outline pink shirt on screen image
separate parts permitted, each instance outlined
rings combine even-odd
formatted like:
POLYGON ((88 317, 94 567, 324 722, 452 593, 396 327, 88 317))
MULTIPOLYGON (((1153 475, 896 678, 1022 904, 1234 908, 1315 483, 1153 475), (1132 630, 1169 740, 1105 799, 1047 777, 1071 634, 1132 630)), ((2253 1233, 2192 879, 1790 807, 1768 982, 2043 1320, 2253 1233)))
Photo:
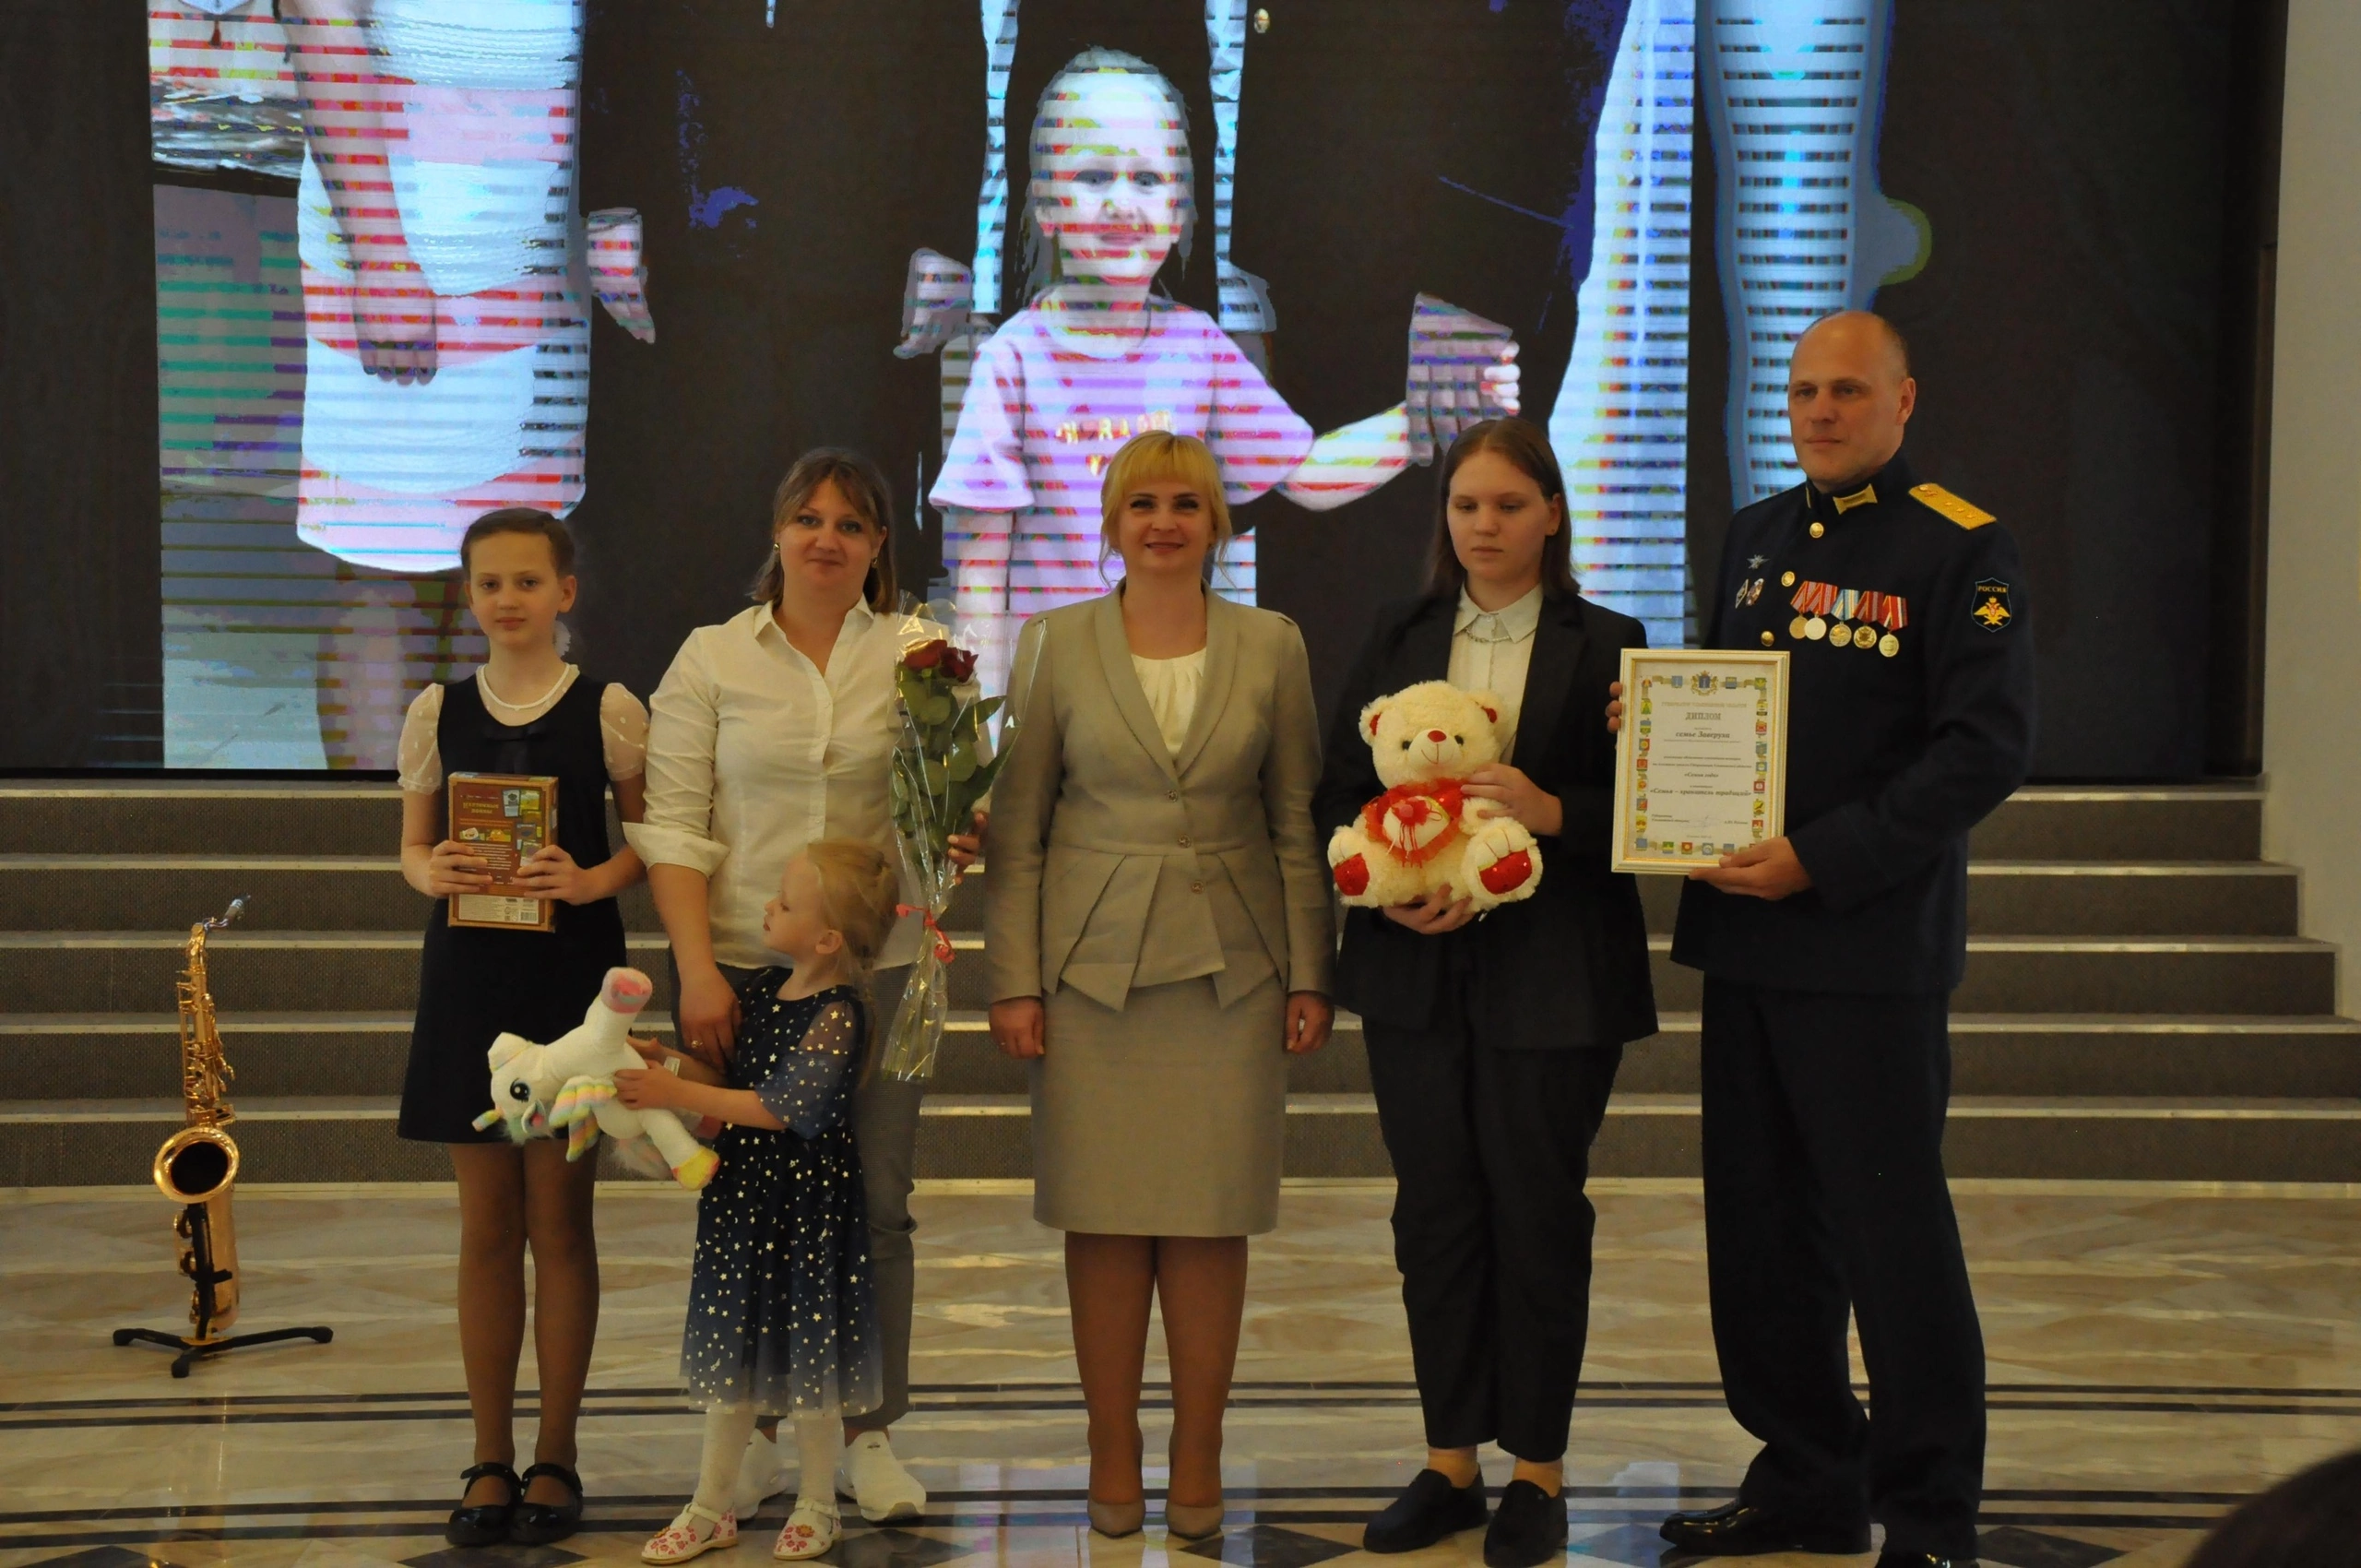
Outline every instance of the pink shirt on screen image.
POLYGON ((1099 593, 1100 471, 1124 443, 1145 430, 1158 429, 1204 439, 1220 468, 1227 499, 1235 505, 1284 482, 1310 453, 1315 435, 1208 315, 1169 301, 1152 299, 1147 338, 1123 356, 1100 360, 1057 345, 1036 309, 1020 310, 979 350, 947 461, 929 497, 935 506, 1014 514, 1012 584, 1099 593))

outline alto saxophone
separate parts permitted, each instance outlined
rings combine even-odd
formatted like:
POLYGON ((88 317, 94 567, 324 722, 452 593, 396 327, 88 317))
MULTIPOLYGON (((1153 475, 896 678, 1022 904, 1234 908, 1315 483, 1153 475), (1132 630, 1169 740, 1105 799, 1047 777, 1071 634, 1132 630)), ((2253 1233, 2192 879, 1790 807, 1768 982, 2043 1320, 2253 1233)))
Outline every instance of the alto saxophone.
POLYGON ((224 1091, 235 1075, 222 1053, 208 978, 207 943, 209 933, 231 924, 247 901, 240 896, 220 915, 192 925, 185 948, 185 967, 177 985, 185 1125, 163 1143, 153 1158, 152 1176, 161 1194, 183 1207, 174 1223, 180 1271, 193 1283, 190 1313, 196 1345, 214 1340, 235 1322, 239 1304, 238 1265, 231 1193, 241 1163, 238 1146, 227 1130, 236 1117, 224 1091))

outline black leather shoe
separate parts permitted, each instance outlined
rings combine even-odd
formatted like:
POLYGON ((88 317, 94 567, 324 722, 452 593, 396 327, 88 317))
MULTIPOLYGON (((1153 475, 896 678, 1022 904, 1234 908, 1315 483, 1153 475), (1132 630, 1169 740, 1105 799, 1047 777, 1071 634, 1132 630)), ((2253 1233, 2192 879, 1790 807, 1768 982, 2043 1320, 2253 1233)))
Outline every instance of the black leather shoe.
POLYGON ((445 1531, 446 1542, 455 1547, 481 1547, 506 1541, 515 1511, 523 1495, 523 1482, 510 1465, 496 1461, 476 1464, 462 1472, 462 1480, 468 1488, 485 1476, 496 1477, 505 1483, 510 1493, 506 1502, 496 1503, 462 1504, 449 1515, 445 1531))
POLYGON ((1673 1513, 1660 1526, 1659 1536, 1680 1550, 1692 1555, 1749 1555, 1785 1551, 1798 1551, 1824 1554, 1858 1554, 1869 1550, 1870 1528, 1866 1518, 1856 1524, 1834 1524, 1790 1515, 1736 1501, 1711 1510, 1673 1513))
POLYGON ((583 1487, 577 1474, 568 1467, 550 1462, 535 1463, 523 1473, 522 1481, 528 1485, 538 1477, 549 1476, 565 1484, 575 1495, 564 1504, 550 1504, 528 1501, 519 1492, 509 1527, 508 1539, 524 1544, 545 1544, 564 1538, 576 1531, 584 1511, 583 1487))
POLYGON ((1391 1504, 1370 1520, 1364 1530, 1363 1550, 1374 1553, 1400 1553, 1425 1549, 1458 1532, 1485 1526, 1487 1518, 1486 1493, 1481 1477, 1465 1488, 1456 1488, 1440 1471, 1423 1468, 1391 1504))
POLYGON ((1564 1556, 1568 1540, 1567 1505, 1562 1492, 1552 1495, 1529 1481, 1513 1480, 1506 1487, 1486 1534, 1483 1557, 1488 1568, 1532 1568, 1564 1556))
POLYGON ((1978 1568, 1978 1560, 1973 1557, 1954 1558, 1932 1553, 1912 1552, 1888 1548, 1881 1550, 1878 1560, 1877 1568, 1978 1568))

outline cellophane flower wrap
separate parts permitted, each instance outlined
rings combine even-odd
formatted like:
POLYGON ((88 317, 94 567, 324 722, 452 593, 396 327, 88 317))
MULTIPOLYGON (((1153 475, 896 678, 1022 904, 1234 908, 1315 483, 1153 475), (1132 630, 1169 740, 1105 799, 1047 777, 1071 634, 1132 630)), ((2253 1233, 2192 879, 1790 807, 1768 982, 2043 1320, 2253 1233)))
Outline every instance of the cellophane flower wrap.
POLYGON ((884 1042, 881 1070, 905 1081, 923 1081, 933 1074, 950 1008, 948 971, 954 950, 940 925, 961 875, 949 856, 948 837, 972 831, 973 814, 989 790, 1003 758, 993 751, 989 721, 1004 699, 983 696, 974 678, 976 654, 953 644, 944 626, 954 618, 931 610, 908 612, 901 623, 903 655, 896 671, 901 734, 892 759, 891 807, 907 888, 916 901, 902 911, 923 913, 927 938, 884 1042))

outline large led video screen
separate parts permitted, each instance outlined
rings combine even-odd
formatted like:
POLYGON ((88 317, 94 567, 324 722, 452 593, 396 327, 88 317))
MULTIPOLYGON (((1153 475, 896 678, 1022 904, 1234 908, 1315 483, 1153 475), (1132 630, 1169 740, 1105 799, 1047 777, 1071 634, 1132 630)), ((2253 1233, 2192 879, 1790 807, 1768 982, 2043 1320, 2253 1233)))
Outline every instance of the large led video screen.
POLYGON ((905 585, 954 604, 991 679, 1026 615, 1104 588, 1096 475, 1132 434, 1173 428, 1208 439, 1242 525, 1216 588, 1297 616, 1331 685, 1379 599, 1414 587, 1432 515, 1432 456, 1465 423, 1513 408, 1545 424, 1562 464, 1584 591, 1645 622, 1656 645, 1691 640, 1728 511, 1797 483, 1782 397, 1786 348, 1813 317, 1847 305, 1885 308, 1912 333, 1924 387, 1913 460, 2020 530, 2052 687, 2047 771, 2162 776, 2194 771, 2198 727, 2170 688, 2201 658, 2213 337, 2219 52, 2231 7, 2107 8, 2113 20, 1964 0, 155 0, 151 6, 168 766, 385 769, 409 695, 480 656, 453 574, 458 533, 481 511, 523 503, 569 517, 585 544, 577 656, 647 691, 688 627, 735 608, 766 536, 768 490, 799 449, 828 441, 868 450, 896 481, 905 585), (2155 78, 2119 82, 2094 47, 2155 78))

